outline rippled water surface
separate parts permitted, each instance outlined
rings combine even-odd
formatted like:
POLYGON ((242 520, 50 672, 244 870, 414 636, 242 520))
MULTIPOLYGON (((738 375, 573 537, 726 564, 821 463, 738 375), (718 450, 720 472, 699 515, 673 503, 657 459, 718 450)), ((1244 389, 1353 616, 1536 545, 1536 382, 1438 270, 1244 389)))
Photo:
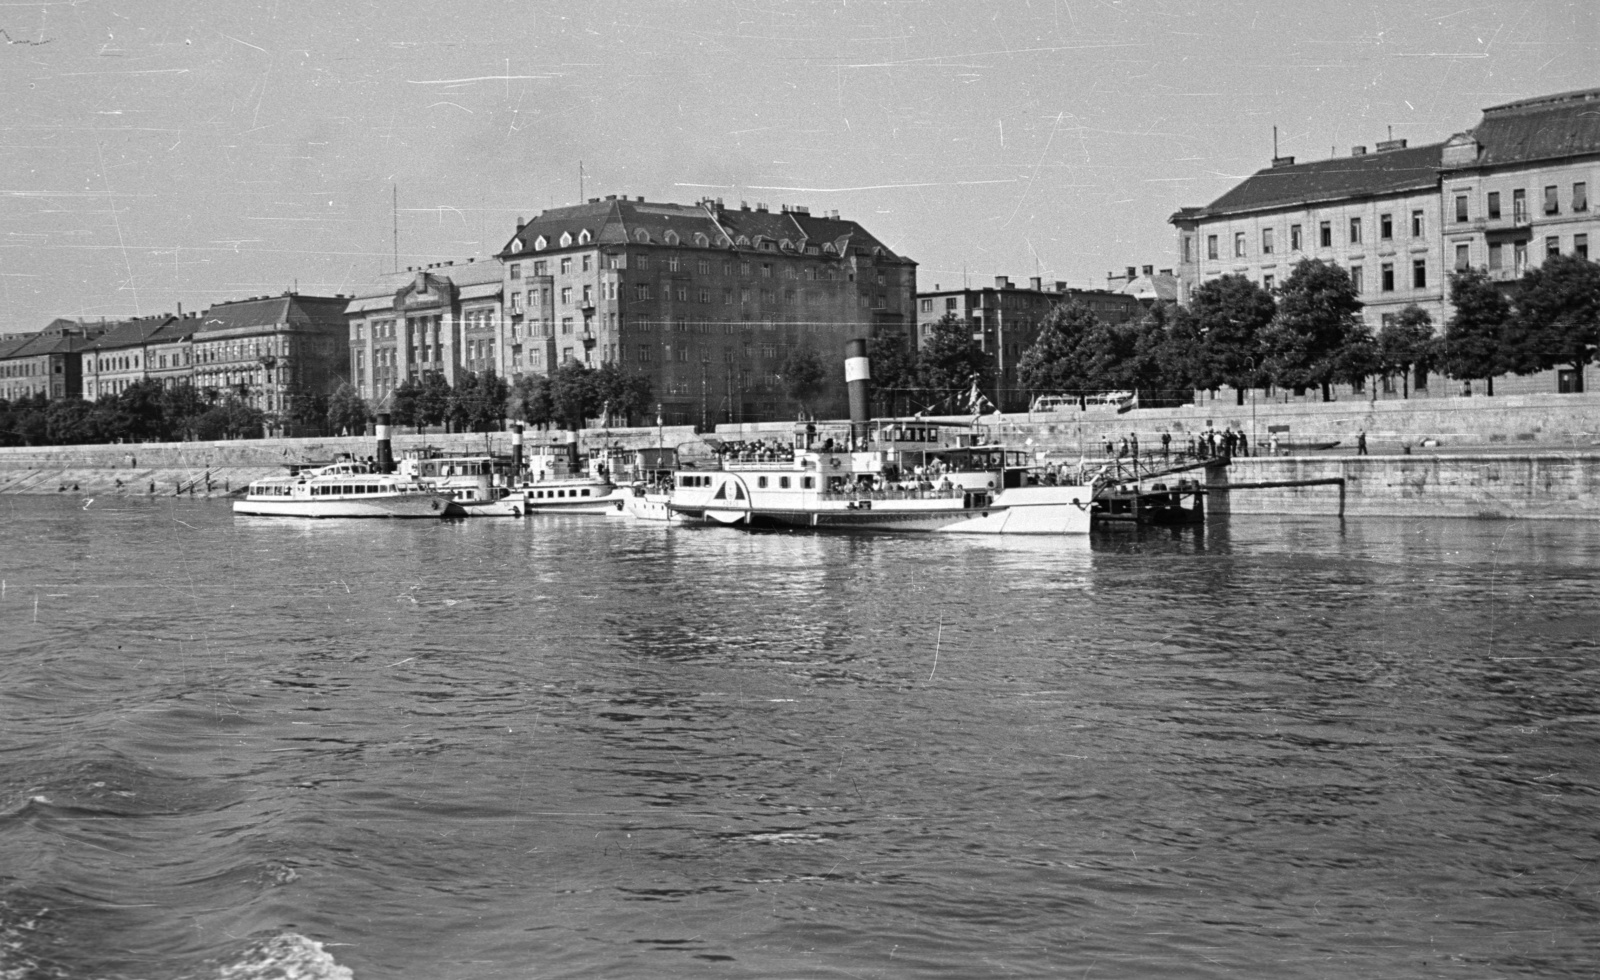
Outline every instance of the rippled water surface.
POLYGON ((577 517, 447 523, 236 520, 222 503, 1 497, 0 515, 0 979, 121 978, 939 977, 1593 977, 1600 940, 1600 528, 1593 524, 1238 519, 1203 532, 1113 533, 1090 542, 740 533, 577 517))

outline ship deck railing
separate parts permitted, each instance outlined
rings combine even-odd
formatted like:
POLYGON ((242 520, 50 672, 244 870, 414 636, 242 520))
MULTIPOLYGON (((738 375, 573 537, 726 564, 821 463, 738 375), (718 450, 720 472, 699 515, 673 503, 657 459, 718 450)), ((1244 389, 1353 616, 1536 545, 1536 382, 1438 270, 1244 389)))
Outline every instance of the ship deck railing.
POLYGON ((884 501, 948 499, 961 499, 966 491, 956 486, 948 489, 905 489, 834 491, 824 491, 819 495, 819 499, 830 502, 863 500, 884 501))

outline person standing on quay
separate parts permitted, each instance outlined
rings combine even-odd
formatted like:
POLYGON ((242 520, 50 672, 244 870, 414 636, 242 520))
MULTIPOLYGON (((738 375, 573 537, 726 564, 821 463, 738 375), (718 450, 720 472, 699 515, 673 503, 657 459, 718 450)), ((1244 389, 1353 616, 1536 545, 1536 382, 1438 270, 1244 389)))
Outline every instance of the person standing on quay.
POLYGON ((1163 431, 1161 435, 1162 452, 1163 462, 1167 462, 1169 459, 1171 437, 1169 431, 1163 431))
POLYGON ((1368 456, 1367 439, 1366 434, 1363 430, 1358 433, 1357 440, 1357 455, 1368 456))
POLYGON ((1133 461, 1137 462, 1139 452, 1138 441, 1136 432, 1130 434, 1130 444, 1133 461))

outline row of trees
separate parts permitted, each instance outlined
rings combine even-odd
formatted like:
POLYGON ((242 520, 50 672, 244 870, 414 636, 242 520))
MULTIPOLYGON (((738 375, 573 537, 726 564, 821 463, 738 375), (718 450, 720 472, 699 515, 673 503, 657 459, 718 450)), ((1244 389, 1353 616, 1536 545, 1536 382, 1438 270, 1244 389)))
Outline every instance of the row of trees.
POLYGON ((235 391, 180 385, 170 388, 150 379, 133 383, 120 393, 90 402, 77 397, 52 400, 40 393, 8 401, 0 399, 0 445, 76 444, 151 441, 212 440, 261 436, 269 418, 235 391))
MULTIPOLYGON (((1363 385, 1375 377, 1401 378, 1407 396, 1411 378, 1441 371, 1455 378, 1488 379, 1506 373, 1529 374, 1567 365, 1579 369, 1593 360, 1600 341, 1600 266, 1576 256, 1552 256, 1505 289, 1481 269, 1454 273, 1449 283, 1454 314, 1440 336, 1427 312, 1412 304, 1373 331, 1359 315, 1363 305, 1346 269, 1316 259, 1299 262, 1275 293, 1240 275, 1223 276, 1196 287, 1186 308, 1156 304, 1136 323, 1103 323, 1085 305, 1069 300, 1051 310, 1018 365, 1019 390, 1013 401, 1045 393, 1087 393, 1112 389, 1138 390, 1145 405, 1186 399, 1191 390, 1233 387, 1241 401, 1248 388, 1319 389, 1326 401, 1334 384, 1363 385)), ((874 344, 873 373, 883 411, 965 408, 972 388, 992 391, 994 362, 972 338, 968 324, 949 315, 937 323, 915 354, 897 337, 883 337, 874 344)))

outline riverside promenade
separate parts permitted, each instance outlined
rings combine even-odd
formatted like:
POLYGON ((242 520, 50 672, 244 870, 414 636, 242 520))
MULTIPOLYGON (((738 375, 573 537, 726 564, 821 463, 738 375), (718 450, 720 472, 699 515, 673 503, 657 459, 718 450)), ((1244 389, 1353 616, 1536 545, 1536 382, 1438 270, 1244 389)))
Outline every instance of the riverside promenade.
MULTIPOLYGON (((1232 397, 1179 407, 1118 412, 1110 408, 1029 415, 984 416, 979 421, 989 438, 1062 463, 1104 457, 1104 443, 1137 434, 1144 455, 1159 451, 1164 432, 1175 450, 1208 429, 1232 428, 1251 436, 1252 454, 1214 475, 1207 505, 1211 514, 1337 515, 1339 488, 1329 485, 1224 491, 1224 485, 1344 479, 1344 516, 1600 520, 1600 394, 1441 399, 1235 404, 1232 397), (1273 433, 1286 445, 1337 441, 1334 449, 1261 456, 1273 433), (1356 435, 1365 431, 1370 455, 1355 455, 1356 435)), ((105 494, 139 496, 223 496, 241 491, 253 479, 284 474, 286 465, 326 461, 343 452, 364 458, 375 450, 372 436, 334 438, 0 448, 0 494, 105 494)), ((581 449, 679 447, 685 461, 709 460, 714 440, 788 439, 793 422, 722 426, 704 435, 687 426, 585 429, 580 435, 581 449)), ((510 453, 510 434, 395 433, 395 454, 426 446, 451 454, 510 453)), ((527 452, 561 445, 561 433, 537 430, 526 435, 527 452)), ((968 423, 969 415, 945 420, 968 423)))

